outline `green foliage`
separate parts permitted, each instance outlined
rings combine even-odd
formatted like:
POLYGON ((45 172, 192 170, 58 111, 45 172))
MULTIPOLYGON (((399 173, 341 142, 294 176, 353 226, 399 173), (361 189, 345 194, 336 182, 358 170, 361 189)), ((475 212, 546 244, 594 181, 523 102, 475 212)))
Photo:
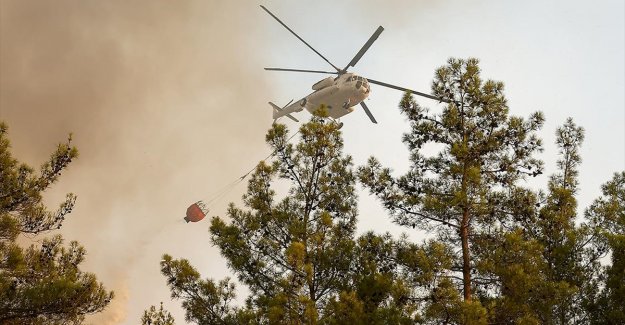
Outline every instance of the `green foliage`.
POLYGON ((545 323, 543 317, 551 312, 551 306, 555 304, 554 286, 548 282, 546 272, 547 264, 542 256, 543 247, 537 240, 529 238, 523 229, 517 228, 511 231, 500 231, 489 236, 475 241, 473 246, 479 259, 475 263, 481 277, 475 279, 480 285, 477 292, 483 304, 489 309, 490 315, 489 322, 499 324, 530 323, 545 323))
POLYGON ((605 267, 604 272, 601 276, 603 290, 599 293, 596 301, 589 307, 593 312, 593 324, 620 324, 625 323, 625 307, 623 303, 625 299, 625 172, 615 173, 613 179, 602 186, 603 196, 594 201, 586 212, 587 217, 599 235, 600 249, 608 249, 611 253, 611 265, 605 267))
POLYGON ((189 322, 194 322, 198 324, 239 324, 238 318, 248 316, 239 310, 230 306, 231 301, 235 298, 234 289, 234 284, 227 279, 222 280, 217 283, 210 279, 202 280, 199 274, 190 264, 187 260, 174 260, 168 255, 164 255, 161 263, 161 272, 166 278, 171 291, 172 298, 177 299, 182 299, 183 303, 182 305, 186 312, 185 316, 185 320, 189 322))
POLYGON ((430 260, 438 259, 440 267, 431 273, 426 272, 426 259, 417 254, 409 261, 420 266, 407 269, 417 281, 411 283, 413 288, 426 285, 420 296, 428 302, 419 306, 426 322, 466 324, 476 322, 534 324, 582 324, 591 321, 601 277, 599 260, 606 252, 611 234, 602 235, 604 219, 597 217, 594 222, 577 225, 577 169, 581 161, 579 149, 584 137, 583 130, 570 119, 556 132, 560 158, 557 163, 558 172, 550 178, 546 193, 528 190, 518 184, 528 176, 536 176, 542 173, 542 162, 533 156, 542 150, 541 141, 536 134, 543 122, 542 113, 534 113, 527 120, 509 115, 502 82, 481 81, 477 59, 461 60, 451 59, 446 66, 438 69, 432 87, 434 94, 450 101, 440 114, 433 114, 416 103, 410 94, 405 94, 400 103, 400 109, 407 117, 412 130, 403 139, 410 151, 411 168, 405 175, 396 177, 373 156, 357 173, 360 180, 370 192, 378 197, 396 224, 431 231, 435 236, 435 242, 449 248, 446 254, 428 254, 430 260))
POLYGON ((474 242, 477 269, 481 275, 486 275, 490 280, 478 288, 480 299, 490 310, 491 321, 497 323, 587 324, 590 316, 584 306, 592 299, 597 287, 596 279, 601 253, 595 246, 591 228, 587 225, 576 226, 575 221, 577 215, 575 194, 577 190, 577 167, 580 163, 579 148, 583 139, 583 130, 569 119, 556 133, 560 157, 557 163, 558 171, 550 177, 546 194, 540 192, 535 194, 527 192, 515 200, 519 205, 514 216, 516 220, 511 229, 501 229, 479 237, 474 242))
POLYGON ((591 229, 586 225, 576 226, 575 221, 577 217, 577 202, 575 196, 577 192, 578 174, 577 168, 582 161, 578 153, 584 137, 583 129, 579 127, 569 118, 563 126, 556 130, 556 143, 559 149, 560 158, 557 162, 558 171, 550 177, 547 196, 541 200, 545 203, 538 212, 535 222, 529 223, 526 227, 543 247, 543 258, 547 264, 544 273, 546 277, 545 282, 552 287, 552 291, 545 294, 550 297, 549 303, 543 303, 552 310, 543 310, 541 314, 541 320, 546 323, 568 324, 575 323, 587 323, 588 319, 582 308, 583 301, 592 294, 595 286, 593 279, 599 265, 598 260, 600 256, 595 246, 591 245, 593 241, 591 229))
POLYGON ((471 325, 486 324, 487 318, 487 314, 486 310, 479 301, 474 301, 470 300, 464 301, 460 295, 456 285, 448 278, 443 278, 432 291, 429 302, 426 307, 424 313, 425 318, 428 324, 462 324, 471 325))
MULTIPOLYGON (((542 172, 542 163, 532 156, 541 150, 541 142, 534 133, 543 125, 542 113, 533 113, 528 120, 509 115, 502 83, 493 81, 481 81, 477 59, 462 60, 450 59, 449 64, 437 70, 432 88, 435 95, 448 99, 452 102, 439 114, 433 114, 416 103, 409 93, 405 94, 400 103, 400 111, 407 116, 411 129, 403 138, 410 151, 411 168, 404 176, 393 177, 391 169, 385 168, 374 157, 370 158, 368 164, 358 169, 359 179, 371 193, 377 196, 391 215, 395 223, 403 226, 433 231, 439 240, 452 247, 461 247, 461 253, 453 256, 453 265, 445 271, 451 283, 461 282, 463 289, 463 300, 467 301, 473 299, 472 289, 482 285, 471 277, 477 272, 471 253, 472 240, 480 236, 489 236, 491 232, 503 227, 512 227, 518 219, 533 215, 532 194, 518 187, 516 182, 529 175, 536 176, 542 172), (434 148, 440 148, 436 154, 429 154, 434 148)), ((444 290, 452 290, 456 287, 449 284, 444 290)), ((453 299, 451 294, 444 299, 453 299)))
POLYGON ((77 149, 71 146, 71 138, 64 144, 60 144, 49 160, 43 164, 38 174, 29 166, 20 163, 11 156, 9 140, 6 136, 7 126, 0 122, 0 324, 57 324, 80 323, 85 315, 102 311, 113 297, 113 293, 106 291, 93 274, 81 272, 78 266, 84 259, 85 251, 75 240, 67 247, 62 245, 62 237, 58 235, 43 240, 42 245, 33 245, 25 250, 15 242, 20 234, 36 234, 54 229, 60 228, 65 216, 72 210, 75 200, 74 194, 68 194, 66 201, 62 203, 57 211, 49 212, 42 202, 42 192, 57 180, 61 173, 77 155, 77 149))
POLYGON ((211 223, 211 239, 219 248, 240 281, 248 286, 252 293, 251 299, 267 305, 271 322, 282 323, 296 322, 313 323, 323 317, 323 308, 331 295, 336 294, 349 283, 344 274, 348 273, 354 244, 353 240, 357 212, 354 184, 355 179, 351 171, 351 157, 344 157, 341 153, 343 143, 336 123, 325 123, 321 117, 315 117, 311 123, 304 124, 300 130, 302 140, 295 146, 287 142, 288 134, 284 125, 276 125, 268 132, 267 141, 275 152, 277 158, 271 165, 261 162, 249 181, 248 192, 242 199, 248 210, 238 209, 232 204, 228 210, 229 224, 220 218, 214 218, 211 223), (292 182, 288 196, 280 201, 276 200, 271 184, 276 177, 292 182))
POLYGON ((41 194, 52 184, 57 181, 61 173, 78 154, 77 148, 71 146, 71 134, 65 144, 59 144, 56 150, 46 162, 41 167, 39 173, 35 173, 34 169, 27 165, 19 162, 13 158, 10 152, 10 143, 6 136, 7 130, 6 124, 0 122, 0 190, 0 208, 2 212, 0 224, 5 226, 0 231, 0 239, 9 240, 14 240, 19 233, 30 233, 35 234, 40 232, 59 228, 66 215, 71 212, 75 202, 75 196, 71 193, 67 195, 66 201, 62 203, 56 211, 49 211, 42 202, 41 194))
POLYGON ((349 287, 340 293, 339 297, 333 297, 326 312, 332 316, 325 318, 324 323, 335 324, 343 324, 351 322, 362 324, 411 324, 419 318, 413 292, 409 286, 409 281, 406 277, 407 272, 401 272, 404 268, 400 254, 406 245, 404 241, 394 241, 389 234, 379 235, 370 232, 359 237, 356 241, 350 273, 344 275, 350 279, 349 287))
POLYGON ((143 315, 141 319, 141 325, 174 325, 175 323, 173 316, 169 312, 163 308, 162 301, 160 304, 160 308, 157 310, 155 306, 150 306, 149 310, 145 310, 143 315))
POLYGON ((543 163, 534 156, 543 150, 537 134, 543 123, 542 113, 535 113, 526 119, 509 115, 502 82, 481 79, 477 59, 450 59, 447 66, 438 69, 432 87, 434 94, 450 101, 440 114, 434 114, 417 104, 411 94, 405 94, 399 104, 401 112, 407 116, 411 129, 402 139, 410 151, 410 170, 399 177, 373 157, 353 174, 351 158, 342 154, 343 143, 336 125, 324 121, 322 112, 300 128, 301 140, 296 146, 289 143, 288 133, 284 125, 274 125, 265 138, 275 152, 273 162, 260 162, 249 182, 242 209, 231 204, 226 218, 212 218, 210 232, 212 242, 218 247, 240 282, 249 287, 251 292, 244 307, 233 306, 234 286, 228 281, 203 280, 186 260, 173 260, 167 255, 161 265, 174 298, 182 298, 188 321, 214 324, 520 324, 625 324, 625 222, 625 171, 603 186, 603 194, 586 212, 585 221, 577 213, 578 173, 584 130, 569 119, 555 132, 558 152, 557 170, 549 179, 544 192, 521 187, 524 179, 542 174, 543 163), (387 234, 366 233, 356 239, 356 197, 354 183, 356 178, 380 200, 394 222, 408 228, 430 231, 431 237, 422 243, 410 243, 405 235, 396 240, 387 234), (602 267, 600 259, 611 253, 611 264, 602 267), (278 198, 277 189, 289 188, 285 197, 278 198))
POLYGON ((233 307, 234 287, 226 280, 216 283, 212 280, 201 280, 199 275, 186 260, 173 260, 167 255, 161 264, 173 297, 182 299, 188 321, 216 324, 250 323, 267 324, 340 324, 347 322, 378 324, 398 324, 411 323, 415 316, 415 308, 410 308, 410 291, 395 271, 400 267, 396 261, 398 244, 389 235, 379 236, 370 233, 355 239, 356 210, 355 176, 352 171, 352 158, 342 154, 343 142, 336 123, 326 121, 322 111, 299 129, 300 140, 296 145, 289 143, 288 131, 284 125, 275 124, 269 131, 266 140, 275 153, 272 162, 260 162, 249 180, 247 193, 243 197, 244 208, 229 205, 227 220, 216 216, 211 221, 210 233, 212 242, 218 247, 240 282, 249 288, 250 294, 244 307, 233 307), (288 185, 288 194, 279 200, 274 189, 288 185))

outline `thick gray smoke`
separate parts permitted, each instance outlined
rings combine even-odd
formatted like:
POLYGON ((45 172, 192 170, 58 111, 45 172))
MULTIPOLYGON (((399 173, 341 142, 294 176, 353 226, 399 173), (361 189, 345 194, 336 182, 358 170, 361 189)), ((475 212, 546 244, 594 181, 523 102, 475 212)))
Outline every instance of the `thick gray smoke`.
MULTIPOLYGON (((89 321, 99 324, 137 323, 139 315, 125 315, 131 305, 140 310, 168 297, 158 266, 160 254, 169 252, 180 257, 200 256, 210 264, 193 261, 203 267, 226 268, 208 243, 207 223, 191 225, 180 222, 187 205, 208 195, 236 178, 267 153, 262 137, 271 122, 267 99, 272 97, 262 66, 263 56, 256 26, 262 16, 257 5, 239 6, 230 1, 0 1, 0 118, 8 123, 14 152, 19 159, 38 166, 71 131, 81 155, 48 194, 47 199, 52 207, 70 190, 78 195, 77 207, 67 220, 61 232, 67 240, 79 240, 89 252, 84 268, 96 273, 108 288, 116 291, 117 297, 107 310, 89 321), (154 294, 154 286, 160 287, 158 294, 154 294)), ((237 192, 224 200, 235 200, 244 187, 237 192)))

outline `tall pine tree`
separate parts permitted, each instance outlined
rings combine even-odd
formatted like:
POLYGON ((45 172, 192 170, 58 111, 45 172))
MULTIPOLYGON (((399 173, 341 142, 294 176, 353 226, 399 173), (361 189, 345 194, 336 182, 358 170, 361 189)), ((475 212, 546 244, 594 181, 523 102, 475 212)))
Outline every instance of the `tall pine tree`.
POLYGON ((596 285, 593 279, 599 265, 600 255, 593 244, 592 230, 587 224, 576 225, 577 214, 578 168, 581 162, 579 150, 584 137, 584 131, 569 118, 563 126, 557 129, 556 138, 560 158, 557 162, 558 171, 549 178, 547 195, 540 200, 545 202, 538 213, 535 223, 531 224, 526 228, 543 247, 543 256, 546 263, 545 280, 551 283, 553 291, 545 305, 551 305, 549 312, 543 313, 539 316, 544 323, 565 324, 587 324, 590 318, 585 312, 583 305, 588 296, 592 295, 596 285))
POLYGON ((476 319, 484 319, 484 313, 478 303, 472 302, 475 288, 482 286, 483 281, 476 277, 476 262, 472 257, 472 245, 475 239, 497 227, 511 227, 520 216, 517 210, 527 208, 522 203, 532 195, 529 191, 519 188, 518 181, 529 175, 536 176, 542 172, 542 162, 534 158, 534 154, 542 150, 536 132, 543 124, 542 113, 534 113, 527 120, 519 117, 509 116, 502 82, 482 81, 477 59, 450 59, 448 65, 438 69, 432 86, 433 94, 451 101, 440 114, 434 114, 417 104, 409 93, 400 101, 400 111, 408 117, 411 129, 403 138, 410 151, 411 168, 404 176, 394 177, 390 168, 385 168, 374 158, 370 158, 368 164, 358 169, 358 176, 363 184, 380 199, 396 223, 403 226, 431 231, 437 239, 459 250, 445 280, 440 282, 438 292, 448 292, 447 297, 454 297, 455 284, 462 286, 463 310, 476 319))
POLYGON ((596 275, 598 271, 600 254, 595 245, 592 228, 586 224, 576 225, 577 213, 578 167, 581 162, 579 151, 584 136, 583 129, 579 127, 570 118, 556 132, 556 143, 559 149, 559 158, 557 162, 557 171, 549 178, 546 194, 541 191, 533 195, 526 195, 516 210, 516 221, 512 229, 502 229, 480 236, 476 242, 479 273, 489 275, 499 287, 499 292, 482 291, 481 298, 491 311, 490 322, 498 323, 587 324, 590 317, 585 306, 591 301, 597 289, 596 275))
POLYGON ((404 307, 410 304, 404 285, 394 274, 397 264, 394 260, 397 243, 387 235, 366 234, 361 238, 355 239, 357 204, 352 159, 342 153, 343 145, 338 123, 326 121, 322 112, 299 129, 301 140, 295 145, 288 142, 290 138, 285 125, 275 124, 265 137, 274 153, 273 162, 260 162, 249 180, 247 192, 243 197, 244 208, 229 205, 226 218, 216 217, 211 220, 211 240, 219 249, 239 281, 250 289, 250 294, 244 307, 233 306, 234 285, 226 279, 218 282, 210 279, 201 279, 199 273, 185 260, 175 260, 166 255, 161 263, 161 271, 166 277, 174 298, 182 298, 188 321, 219 324, 251 323, 268 324, 341 324, 347 322, 378 324, 394 324, 410 322, 415 318, 414 310, 404 307), (277 189, 289 187, 282 200, 278 198, 277 189))

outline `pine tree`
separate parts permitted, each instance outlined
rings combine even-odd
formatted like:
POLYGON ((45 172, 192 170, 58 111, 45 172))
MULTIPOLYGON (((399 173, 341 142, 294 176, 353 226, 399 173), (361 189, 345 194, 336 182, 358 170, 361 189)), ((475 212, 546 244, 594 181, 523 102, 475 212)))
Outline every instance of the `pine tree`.
POLYGON ((425 266, 415 255, 423 252, 407 243, 404 238, 395 241, 389 234, 377 235, 372 232, 368 232, 359 237, 356 241, 350 273, 344 275, 349 279, 349 286, 342 291, 339 295, 332 298, 327 309, 326 314, 332 315, 323 320, 323 324, 413 324, 421 319, 418 310, 418 302, 414 300, 414 293, 411 289, 412 283, 419 282, 404 272, 405 266, 410 261, 414 267, 425 266))
POLYGON ((141 325, 174 325, 175 323, 173 316, 169 312, 163 308, 162 301, 160 304, 160 308, 157 310, 155 306, 150 306, 149 310, 145 310, 143 315, 141 319, 141 325))
POLYGON ((599 240, 597 244, 599 251, 609 251, 611 255, 611 265, 605 266, 600 278, 602 290, 598 293, 597 298, 590 304, 589 309, 592 314, 592 324, 621 324, 625 323, 625 279, 625 171, 615 174, 611 180, 602 186, 603 197, 597 198, 585 212, 590 225, 597 231, 599 240))
POLYGON ((485 312, 478 302, 473 301, 475 288, 481 288, 492 279, 482 279, 471 254, 471 247, 476 239, 497 229, 512 229, 518 220, 534 213, 531 206, 532 193, 516 184, 527 176, 536 176, 542 172, 542 162, 533 157, 541 149, 541 142, 534 133, 543 125, 542 113, 534 113, 527 120, 509 115, 502 82, 482 81, 477 59, 450 59, 448 65, 438 69, 432 86, 433 94, 451 101, 440 114, 433 114, 416 103, 410 94, 406 93, 399 104, 401 112, 407 116, 411 129, 403 138, 410 151, 411 168, 404 176, 394 177, 391 170, 382 166, 375 157, 370 158, 368 164, 358 169, 359 179, 382 203, 392 216, 394 222, 403 226, 431 231, 437 239, 461 251, 454 258, 454 263, 431 297, 436 298, 438 294, 447 299, 456 299, 456 283, 462 286, 462 304, 458 306, 472 319, 457 320, 465 323, 485 321, 485 312))
POLYGON ((596 276, 601 255, 594 245, 592 228, 585 224, 576 225, 577 214, 576 203, 578 167, 581 161, 579 150, 584 136, 582 128, 575 125, 569 118, 565 124, 557 129, 556 138, 560 158, 557 163, 558 171, 549 178, 546 194, 542 192, 527 196, 521 203, 526 206, 526 213, 516 213, 518 221, 511 230, 502 230, 487 236, 481 236, 476 242, 476 256, 481 272, 490 274, 499 281, 501 290, 496 294, 485 292, 481 296, 482 302, 488 305, 491 312, 491 323, 514 323, 519 322, 549 324, 586 324, 589 320, 589 316, 584 307, 597 290, 596 276))
POLYGON ((579 150, 584 137, 584 131, 569 118, 563 126, 557 129, 556 137, 560 158, 557 162, 558 172, 552 175, 548 183, 548 191, 542 207, 539 212, 535 223, 529 224, 526 228, 543 247, 543 256, 547 265, 545 281, 551 282, 553 289, 550 295, 551 310, 540 315, 543 323, 570 324, 576 323, 585 324, 589 322, 583 308, 584 300, 595 290, 596 284, 593 280, 599 266, 599 259, 601 255, 593 244, 592 229, 587 224, 576 225, 577 213, 577 207, 576 196, 578 188, 578 167, 581 162, 579 150))
POLYGON ((42 202, 42 192, 57 180, 61 173, 77 155, 77 149, 71 145, 71 136, 67 143, 61 144, 37 173, 30 167, 17 161, 10 153, 10 145, 7 135, 7 126, 0 122, 0 324, 59 324, 80 323, 85 315, 102 311, 113 297, 113 293, 106 291, 93 274, 82 272, 78 266, 84 260, 85 250, 75 240, 67 246, 62 245, 63 240, 60 235, 44 239, 41 245, 33 245, 25 250, 15 242, 20 234, 34 235, 60 228, 65 217, 72 210, 76 197, 70 193, 57 211, 49 211, 42 202))
POLYGON ((162 274, 166 277, 168 286, 170 287, 172 298, 183 300, 182 306, 185 310, 185 321, 200 324, 256 324, 254 315, 252 311, 235 307, 232 303, 235 297, 235 285, 227 278, 217 282, 211 279, 202 280, 199 273, 186 259, 174 260, 170 255, 164 255, 160 264, 162 274))
POLYGON ((276 125, 268 132, 267 141, 275 152, 277 158, 272 164, 260 163, 249 181, 248 192, 243 199, 245 206, 252 210, 243 210, 231 205, 228 210, 230 225, 220 218, 214 218, 211 223, 211 239, 219 248, 240 281, 249 287, 253 303, 266 309, 268 320, 273 323, 314 323, 324 316, 323 310, 331 297, 346 286, 354 247, 354 236, 357 212, 356 208, 355 179, 351 169, 351 157, 342 155, 343 142, 336 123, 324 123, 323 118, 314 118, 313 122, 305 124, 300 128, 301 140, 295 147, 288 142, 287 129, 282 125, 276 125), (277 177, 292 181, 288 196, 279 201, 275 199, 276 192, 271 187, 272 180, 277 177))
POLYGON ((215 216, 211 221, 211 240, 219 249, 240 282, 249 288, 250 294, 244 306, 234 306, 234 285, 227 279, 217 282, 211 279, 201 279, 199 274, 185 259, 175 260, 166 255, 161 263, 161 271, 165 275, 173 297, 182 299, 187 321, 203 324, 343 324, 347 322, 375 324, 399 324, 412 323, 417 317, 404 282, 396 274, 398 249, 402 244, 387 235, 366 234, 355 239, 355 229, 357 212, 354 176, 351 157, 342 154, 343 143, 337 123, 326 121, 322 112, 300 128, 300 141, 295 145, 288 142, 290 138, 284 125, 274 125, 265 138, 275 153, 272 163, 260 162, 249 180, 247 193, 243 197, 244 210, 231 204, 227 212, 227 220, 215 216), (288 186, 288 191, 284 198, 278 200, 277 189, 288 186))

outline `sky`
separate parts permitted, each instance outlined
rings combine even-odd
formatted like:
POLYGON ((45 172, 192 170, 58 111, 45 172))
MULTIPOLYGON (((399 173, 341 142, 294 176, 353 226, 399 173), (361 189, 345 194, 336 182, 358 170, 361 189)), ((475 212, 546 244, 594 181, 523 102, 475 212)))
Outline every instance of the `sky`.
MULTIPOLYGON (((208 221, 187 225, 181 220, 188 205, 198 200, 207 200, 248 171, 270 153, 263 138, 272 121, 268 100, 281 105, 306 95, 322 75, 263 71, 263 67, 329 69, 328 65, 251 1, 185 1, 0 0, 0 119, 8 123, 14 156, 37 167, 71 131, 80 156, 44 196, 51 208, 60 203, 67 192, 78 194, 77 206, 59 231, 67 241, 78 240, 88 252, 82 269, 95 273, 107 288, 114 290, 117 296, 105 312, 86 319, 91 324, 136 324, 146 308, 162 301, 182 325, 185 317, 179 301, 172 301, 158 265, 163 253, 190 260, 205 278, 233 277, 208 235, 208 221)), ((533 180, 527 185, 543 189, 556 164, 555 129, 569 117, 587 130, 581 153, 579 208, 582 212, 600 193, 600 185, 625 168, 625 4, 622 0, 580 1, 499 1, 493 0, 451 1, 318 1, 311 2, 267 1, 262 3, 337 66, 345 66, 380 24, 386 29, 351 72, 428 93, 435 70, 451 58, 480 58, 483 79, 504 81, 511 115, 526 116, 540 109, 547 118, 540 135, 544 140, 546 174, 533 180)), ((408 153, 400 138, 409 128, 396 106, 402 94, 394 90, 373 86, 367 104, 380 124, 373 125, 360 109, 342 119, 346 153, 360 166, 372 154, 399 174, 408 168, 408 153)), ((358 231, 388 231, 398 236, 404 229, 393 225, 377 201, 360 188, 358 231)), ((245 186, 243 182, 211 205, 210 215, 223 216, 228 202, 239 203, 245 186)), ((417 100, 437 113, 443 107, 426 99, 417 100)), ((412 239, 420 241, 424 234, 408 232, 412 239)), ((298 116, 303 121, 309 117, 302 111, 298 116)), ((285 122, 294 130, 298 124, 285 122)))

